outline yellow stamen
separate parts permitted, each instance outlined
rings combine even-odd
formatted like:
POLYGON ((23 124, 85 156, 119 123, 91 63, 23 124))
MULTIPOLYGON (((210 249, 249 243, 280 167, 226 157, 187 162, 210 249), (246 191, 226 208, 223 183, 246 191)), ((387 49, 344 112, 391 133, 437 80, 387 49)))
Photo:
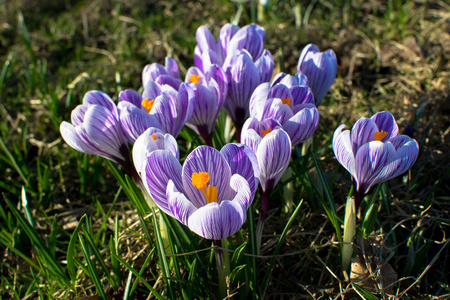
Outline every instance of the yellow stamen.
POLYGON ((266 130, 262 129, 262 132, 265 137, 268 133, 272 132, 272 130, 273 129, 269 128, 266 130))
POLYGON ((285 98, 281 99, 281 102, 284 104, 290 105, 292 101, 292 100, 288 98, 285 98))
POLYGON ((190 78, 188 80, 192 83, 198 83, 200 79, 200 75, 192 74, 190 78))
POLYGON ((384 139, 388 134, 388 133, 382 130, 380 132, 376 132, 374 133, 374 137, 376 141, 380 141, 384 139))
POLYGON ((210 178, 209 174, 206 172, 201 172, 197 173, 193 173, 191 177, 192 184, 198 189, 202 191, 205 197, 207 204, 214 202, 217 202, 217 193, 218 193, 217 189, 218 188, 211 185, 207 185, 208 181, 209 183, 210 178))
POLYGON ((155 100, 154 99, 149 101, 148 98, 145 98, 144 100, 143 98, 142 105, 145 109, 146 108, 148 114, 150 112, 153 106, 155 100))
POLYGON ((152 134, 151 136, 156 142, 157 136, 155 134, 152 134))

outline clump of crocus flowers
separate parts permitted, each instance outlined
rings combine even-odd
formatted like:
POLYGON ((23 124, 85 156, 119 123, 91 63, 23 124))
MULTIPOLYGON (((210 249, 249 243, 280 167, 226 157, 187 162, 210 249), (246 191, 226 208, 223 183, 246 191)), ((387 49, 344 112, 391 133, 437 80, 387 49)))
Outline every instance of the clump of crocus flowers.
MULTIPOLYGON (((263 228, 269 205, 269 196, 289 165, 293 148, 311 138, 318 127, 319 113, 317 106, 321 103, 335 79, 337 70, 337 59, 332 49, 321 53, 315 45, 310 44, 303 49, 298 62, 298 73, 293 75, 279 73, 272 79, 274 64, 272 56, 264 46, 265 30, 254 23, 243 27, 227 24, 221 28, 217 41, 206 26, 199 26, 196 35, 197 44, 194 54, 194 63, 182 81, 176 60, 167 57, 164 66, 156 63, 145 66, 142 75, 143 93, 126 89, 118 95, 118 105, 105 92, 93 91, 86 93, 82 103, 72 111, 72 123, 63 122, 60 128, 62 137, 74 149, 87 154, 99 155, 122 165, 164 214, 174 218, 198 235, 219 245, 219 241, 235 234, 247 220, 247 213, 259 189, 260 211, 257 229, 258 251, 260 247, 263 228), (220 151, 215 148, 213 139, 219 114, 223 109, 234 124, 237 142, 226 143, 220 151), (206 143, 189 152, 181 165, 177 138, 186 124, 206 143)), ((375 185, 400 175, 412 166, 418 154, 417 142, 409 137, 398 134, 398 127, 390 112, 381 112, 369 119, 361 118, 350 131, 343 131, 344 124, 337 129, 333 138, 333 148, 338 160, 351 174, 355 188, 352 210, 353 215, 363 198, 375 185)), ((216 251, 221 293, 223 295, 227 266, 222 251, 216 251)))

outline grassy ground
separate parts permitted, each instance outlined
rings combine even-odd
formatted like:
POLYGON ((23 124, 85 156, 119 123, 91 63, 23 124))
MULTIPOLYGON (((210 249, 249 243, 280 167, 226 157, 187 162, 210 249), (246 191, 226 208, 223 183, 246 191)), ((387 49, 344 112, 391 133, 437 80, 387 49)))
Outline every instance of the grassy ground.
MULTIPOLYGON (((192 63, 196 28, 204 23, 217 35, 221 25, 234 20, 241 26, 256 20, 257 10, 249 3, 222 1, 56 1, 0 1, 0 188, 2 192, 0 212, 0 297, 18 299, 53 298, 69 299, 124 298, 145 299, 153 291, 167 298, 214 298, 215 280, 212 269, 208 267, 209 252, 199 252, 197 264, 188 256, 168 257, 169 273, 165 273, 153 239, 156 223, 138 214, 101 158, 81 154, 69 147, 60 137, 59 123, 70 118, 70 111, 80 103, 86 91, 96 89, 105 91, 116 100, 120 89, 141 89, 141 72, 146 63, 163 62, 166 55, 178 61, 183 76, 192 63), (140 272, 140 281, 129 271, 131 266, 140 272)), ((352 125, 360 117, 384 110, 392 111, 402 131, 409 123, 420 146, 419 159, 407 174, 381 186, 377 199, 380 205, 375 231, 371 235, 370 257, 377 268, 389 264, 397 275, 391 294, 400 297, 436 299, 450 297, 448 232, 450 219, 450 128, 450 67, 450 5, 444 1, 273 1, 258 24, 266 29, 266 47, 275 57, 277 71, 294 73, 301 49, 308 43, 315 43, 321 49, 333 48, 338 58, 338 74, 334 84, 320 108, 321 120, 314 139, 318 162, 331 189, 338 217, 343 219, 345 198, 350 187, 350 178, 335 159, 330 145, 333 132, 340 124, 352 125)), ((292 215, 292 210, 281 209, 285 202, 280 189, 274 193, 266 226, 261 255, 256 258, 259 281, 248 281, 257 284, 270 273, 264 297, 278 299, 361 297, 362 292, 348 282, 339 266, 339 250, 334 229, 312 188, 307 186, 307 166, 313 166, 312 161, 291 163, 301 174, 294 172, 294 204, 304 201, 282 244, 279 237, 292 215), (270 262, 278 245, 278 257, 270 262)), ((256 298, 262 287, 249 287, 245 279, 237 280, 229 286, 242 298, 249 292, 256 298)), ((368 290, 378 296, 384 295, 376 288, 368 290)))

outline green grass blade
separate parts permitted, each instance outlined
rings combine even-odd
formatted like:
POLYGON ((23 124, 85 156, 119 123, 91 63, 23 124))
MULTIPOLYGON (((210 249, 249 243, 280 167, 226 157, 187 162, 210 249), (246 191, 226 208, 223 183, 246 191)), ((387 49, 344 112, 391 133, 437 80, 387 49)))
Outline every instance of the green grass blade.
POLYGON ((76 277, 75 256, 75 248, 78 235, 79 232, 82 226, 83 219, 87 217, 86 213, 80 219, 75 229, 71 235, 71 236, 67 250, 67 256, 66 260, 67 260, 68 271, 72 281, 74 281, 76 277))
POLYGON ((92 237, 89 232, 84 230, 84 228, 83 227, 83 232, 89 247, 96 259, 101 268, 106 276, 107 279, 113 288, 116 288, 115 282, 111 275, 109 270, 106 265, 92 237))
POLYGON ((48 248, 45 243, 39 235, 35 228, 32 227, 29 223, 20 213, 15 207, 9 200, 5 198, 6 203, 12 212, 19 224, 28 236, 32 242, 42 261, 46 266, 47 271, 51 273, 67 287, 72 288, 70 281, 66 274, 62 269, 60 265, 51 254, 50 250, 48 248))
POLYGON ((29 183, 27 179, 15 160, 11 153, 7 148, 1 136, 0 137, 0 148, 4 151, 6 155, 9 160, 8 163, 14 168, 21 178, 25 184, 26 187, 27 185, 28 187, 29 183))
POLYGON ((311 153, 312 157, 318 173, 321 183, 324 189, 325 195, 328 203, 324 202, 321 196, 322 204, 334 228, 336 233, 337 239, 340 245, 342 245, 342 235, 340 227, 340 223, 343 221, 339 221, 336 210, 335 205, 328 182, 326 180, 323 171, 314 154, 315 153, 311 153))
POLYGON ((82 236, 78 235, 79 240, 81 245, 82 252, 88 267, 88 273, 94 284, 98 293, 100 298, 104 300, 108 300, 107 299, 104 289, 103 291, 103 286, 99 278, 95 267, 95 263, 91 260, 89 254, 82 236))

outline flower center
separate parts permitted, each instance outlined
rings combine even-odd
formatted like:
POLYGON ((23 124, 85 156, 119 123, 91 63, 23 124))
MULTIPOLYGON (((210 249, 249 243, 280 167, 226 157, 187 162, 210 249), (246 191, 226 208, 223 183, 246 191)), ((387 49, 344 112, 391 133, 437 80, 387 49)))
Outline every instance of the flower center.
POLYGON ((385 138, 388 134, 388 133, 382 130, 380 132, 376 132, 374 133, 374 137, 376 141, 380 141, 385 138))
POLYGON ((265 136, 269 133, 273 131, 271 130, 273 129, 269 128, 266 130, 263 129, 261 130, 264 136, 265 136))
POLYGON ((142 105, 147 111, 148 114, 151 110, 155 101, 154 99, 149 101, 148 98, 144 98, 142 102, 142 105))
POLYGON ((157 136, 155 134, 152 134, 151 136, 156 142, 157 136))
POLYGON ((281 102, 284 104, 290 105, 292 101, 292 100, 288 98, 285 98, 281 99, 281 102))
POLYGON ((200 79, 200 75, 192 74, 188 80, 192 83, 198 83, 200 79))
POLYGON ((191 177, 192 183, 196 188, 202 191, 205 197, 207 204, 214 202, 217 202, 217 187, 215 187, 211 185, 207 185, 207 184, 210 179, 210 175, 206 172, 201 172, 197 173, 193 173, 191 177))

